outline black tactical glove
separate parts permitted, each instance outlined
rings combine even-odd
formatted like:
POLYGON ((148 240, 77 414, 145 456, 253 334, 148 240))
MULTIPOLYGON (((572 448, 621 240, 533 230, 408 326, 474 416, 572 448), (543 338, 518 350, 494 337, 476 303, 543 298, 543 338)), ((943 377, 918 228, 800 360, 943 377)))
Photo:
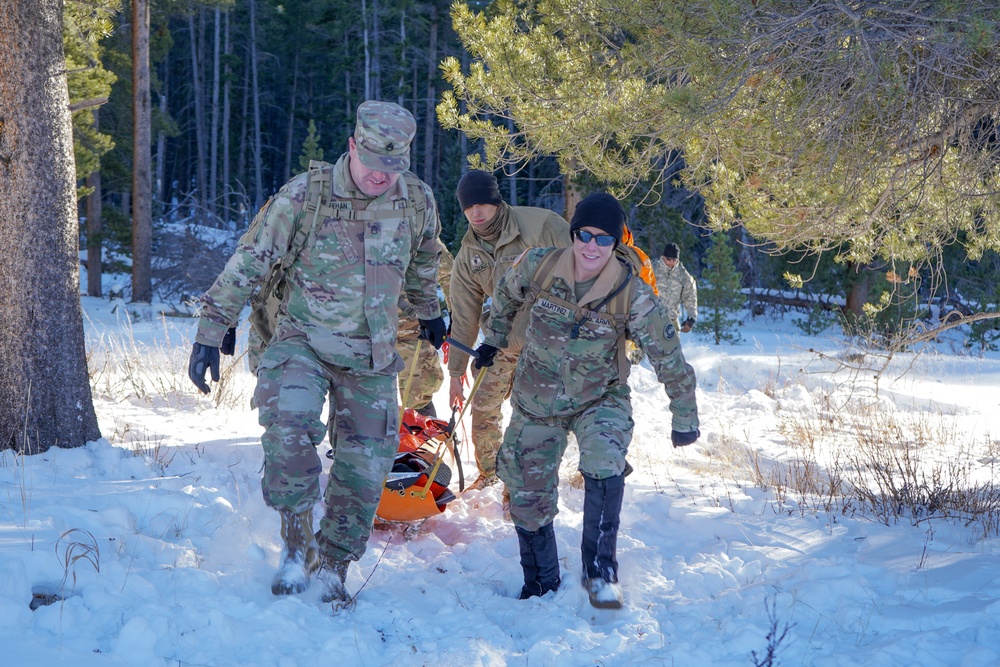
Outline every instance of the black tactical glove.
POLYGON ((481 344, 476 350, 476 357, 474 360, 473 365, 477 370, 485 367, 489 367, 493 365, 495 357, 499 350, 495 347, 487 344, 481 344))
POLYGON ((205 345, 195 342, 193 347, 189 362, 188 375, 197 388, 204 394, 209 394, 210 390, 205 378, 206 370, 210 370, 213 381, 218 382, 220 375, 220 348, 205 345))
POLYGON ((236 334, 236 328, 229 328, 223 339, 219 350, 221 354, 231 356, 235 354, 236 334))
POLYGON ((682 333, 686 333, 690 332, 695 324, 694 318, 689 318, 683 322, 680 329, 682 333))
POLYGON ((695 429, 694 431, 688 432, 682 432, 672 429, 671 436, 672 443, 674 448, 685 446, 694 443, 700 436, 700 429, 695 429))
POLYGON ((436 350, 440 349, 446 337, 446 326, 443 317, 439 317, 428 320, 419 319, 420 331, 420 338, 429 342, 433 345, 436 350))

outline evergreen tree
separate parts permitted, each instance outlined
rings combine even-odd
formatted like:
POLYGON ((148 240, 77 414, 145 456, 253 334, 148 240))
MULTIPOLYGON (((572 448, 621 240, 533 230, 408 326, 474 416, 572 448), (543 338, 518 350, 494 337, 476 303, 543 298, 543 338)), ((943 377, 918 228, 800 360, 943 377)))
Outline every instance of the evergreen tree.
MULTIPOLYGON (((116 75, 104 67, 101 61, 103 51, 100 40, 110 34, 113 28, 112 18, 120 6, 119 0, 97 0, 87 4, 72 2, 65 3, 63 22, 63 41, 66 58, 67 81, 72 114, 74 149, 77 181, 83 181, 91 174, 99 170, 101 157, 115 146, 111 136, 95 129, 93 110, 107 102, 116 75)), ((88 188, 78 186, 77 195, 80 199, 88 194, 88 188)))
POLYGON ((739 274, 736 269, 732 248, 727 233, 716 233, 711 236, 712 241, 705 258, 705 268, 702 272, 702 283, 698 291, 700 309, 704 309, 705 315, 700 317, 698 328, 712 333, 717 346, 724 340, 731 343, 740 342, 742 338, 736 327, 740 322, 735 315, 744 303, 739 274))
POLYGON ((299 157, 299 166, 302 168, 295 173, 302 173, 308 170, 309 164, 311 160, 323 160, 324 152, 320 145, 320 137, 317 131, 316 125, 314 120, 310 119, 308 127, 308 133, 303 143, 303 147, 302 152, 299 157))

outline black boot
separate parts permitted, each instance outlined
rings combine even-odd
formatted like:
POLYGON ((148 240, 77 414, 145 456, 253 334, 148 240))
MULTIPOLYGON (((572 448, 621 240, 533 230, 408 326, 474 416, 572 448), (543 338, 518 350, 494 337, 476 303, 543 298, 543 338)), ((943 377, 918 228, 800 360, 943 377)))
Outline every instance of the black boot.
POLYGON ((519 544, 524 583, 519 598, 523 600, 535 596, 542 596, 548 592, 557 590, 560 584, 558 554, 553 524, 549 524, 534 532, 516 526, 519 544))
POLYGON ((616 547, 621 507, 624 493, 624 474, 601 481, 585 476, 585 492, 582 541, 581 548, 583 563, 583 582, 593 606, 604 608, 620 608, 622 604, 621 588, 618 582, 618 564, 616 558, 616 547))

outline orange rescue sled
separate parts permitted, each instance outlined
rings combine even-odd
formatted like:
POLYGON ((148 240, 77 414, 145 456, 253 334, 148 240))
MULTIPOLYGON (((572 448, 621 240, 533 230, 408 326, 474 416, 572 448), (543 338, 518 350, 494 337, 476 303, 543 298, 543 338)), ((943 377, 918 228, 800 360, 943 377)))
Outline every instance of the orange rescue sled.
POLYGON ((437 459, 444 456, 444 446, 449 438, 449 424, 444 421, 423 416, 408 407, 404 412, 400 427, 400 442, 392 470, 387 477, 376 513, 380 520, 394 522, 410 522, 422 520, 442 513, 449 502, 457 497, 448 488, 452 475, 450 467, 437 459), (434 478, 428 482, 432 473, 434 478))

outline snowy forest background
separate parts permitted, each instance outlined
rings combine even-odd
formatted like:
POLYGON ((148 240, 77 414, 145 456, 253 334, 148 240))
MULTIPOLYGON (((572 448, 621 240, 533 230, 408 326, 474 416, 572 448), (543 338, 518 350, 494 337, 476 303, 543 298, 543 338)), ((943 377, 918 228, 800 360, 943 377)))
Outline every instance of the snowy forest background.
MULTIPOLYGON (((997 252, 1000 247, 1000 9, 978 2, 568 0, 471 2, 218 0, 7 0, 0 5, 0 235, 13 240, 0 267, 0 581, 0 636, 11 664, 140 665, 306 664, 341 654, 346 664, 436 664, 993 665, 1000 660, 996 615, 1000 493, 997 489, 997 252), (575 584, 548 600, 518 602, 516 543, 498 508, 498 489, 466 494, 414 535, 379 534, 347 585, 360 596, 353 612, 335 617, 308 595, 276 600, 265 586, 277 558, 276 518, 259 500, 259 427, 246 405, 253 380, 237 357, 209 398, 197 395, 185 376, 195 298, 211 282, 260 204, 311 158, 335 159, 343 150, 359 101, 390 99, 409 107, 419 121, 412 168, 438 192, 445 241, 454 249, 465 224, 452 192, 469 164, 495 168, 508 201, 570 213, 579 195, 609 186, 625 200, 638 243, 653 256, 671 239, 699 282, 703 324, 683 345, 698 374, 704 438, 692 448, 664 449, 665 400, 649 366, 637 365, 631 379, 637 424, 621 551, 627 604, 620 614, 595 614, 575 584)), ((567 583, 576 572, 581 493, 570 485, 573 453, 565 461, 557 530, 567 583)))
MULTIPOLYGON (((231 230, 236 236, 271 193, 314 158, 337 159, 353 129, 355 106, 365 99, 392 99, 414 112, 420 130, 412 148, 412 169, 438 193, 444 241, 454 252, 466 226, 452 193, 471 156, 487 156, 489 139, 438 106, 445 95, 502 129, 522 148, 494 158, 509 203, 571 211, 576 197, 598 187, 615 186, 626 200, 637 243, 655 259, 666 241, 679 242, 686 267, 704 283, 703 303, 729 311, 747 304, 730 292, 742 287, 754 314, 776 307, 809 311, 808 331, 847 324, 851 333, 895 339, 909 335, 913 324, 943 310, 970 317, 996 304, 998 255, 988 244, 964 243, 961 223, 944 241, 927 237, 928 252, 862 255, 851 237, 796 238, 792 230, 754 235, 735 217, 723 234, 719 202, 706 210, 706 191, 688 174, 683 150, 667 150, 638 176, 619 169, 626 186, 582 168, 569 173, 565 154, 546 153, 544 145, 525 154, 523 145, 547 142, 516 126, 530 127, 532 120, 475 95, 473 76, 458 81, 449 71, 469 72, 474 61, 492 65, 478 40, 501 45, 506 24, 476 23, 451 12, 449 2, 311 0, 287 3, 264 0, 167 2, 151 0, 149 34, 151 107, 152 243, 149 284, 159 298, 181 303, 200 293, 213 280, 230 249, 167 224, 173 222, 231 230)), ((67 2, 66 47, 74 67, 69 76, 71 103, 108 100, 73 115, 83 244, 88 248, 88 295, 103 296, 102 270, 132 272, 133 224, 132 22, 128 4, 106 14, 108 35, 99 41, 74 25, 75 2, 67 2)), ((529 36, 547 23, 564 20, 565 43, 572 43, 575 18, 526 2, 456 3, 494 18, 524 13, 519 27, 529 36)), ((965 330, 970 352, 991 349, 1000 332, 989 320, 969 323, 965 330)), ((911 29, 915 39, 925 27, 916 20, 887 29, 889 41, 911 29)), ((734 337, 732 317, 721 317, 710 324, 719 338, 734 337)), ((637 3, 635 21, 649 15, 659 3, 637 3)), ((991 115, 978 119, 980 133, 993 136, 991 115)), ((835 36, 836 17, 801 15, 799 20, 828 20, 835 36)), ((503 64, 532 76, 526 65, 511 58, 503 64)), ((608 135, 620 132, 613 117, 604 120, 608 135)), ((630 33, 607 18, 609 32, 630 33)), ((661 24, 673 20, 662 7, 661 24)), ((556 82, 567 73, 549 72, 556 82)), ((633 31, 637 45, 647 38, 633 31)))

